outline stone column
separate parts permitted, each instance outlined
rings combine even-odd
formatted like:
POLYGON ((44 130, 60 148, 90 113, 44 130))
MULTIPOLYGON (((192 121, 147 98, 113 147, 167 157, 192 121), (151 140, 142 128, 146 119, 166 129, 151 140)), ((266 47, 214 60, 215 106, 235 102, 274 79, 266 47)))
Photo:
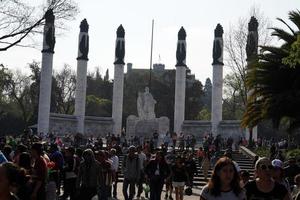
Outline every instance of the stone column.
POLYGON ((174 130, 178 135, 182 130, 182 125, 184 121, 185 115, 185 98, 186 76, 186 33, 183 27, 182 26, 178 33, 178 38, 176 54, 177 64, 175 65, 176 67, 176 73, 175 92, 175 96, 174 115, 174 130))
POLYGON ((55 35, 54 18, 53 12, 51 9, 46 12, 45 17, 46 23, 44 27, 43 41, 42 60, 40 83, 39 96, 38 120, 38 133, 49 133, 49 121, 50 113, 51 97, 52 75, 53 58, 55 42, 55 35))
POLYGON ((223 40, 222 36, 223 34, 223 30, 222 25, 218 24, 214 32, 215 33, 215 37, 213 45, 213 64, 212 62, 213 70, 213 75, 212 80, 213 78, 212 91, 212 113, 211 117, 212 133, 215 136, 219 134, 218 128, 220 123, 222 120, 222 100, 223 78, 223 40))
MULTIPOLYGON (((248 24, 248 31, 246 48, 247 60, 246 58, 247 64, 247 71, 253 70, 249 67, 252 64, 250 63, 254 61, 257 59, 258 47, 258 22, 256 18, 252 16, 248 24)), ((246 128, 246 139, 251 140, 257 141, 257 126, 252 127, 246 128)), ((253 92, 253 90, 248 90, 247 97, 247 101, 249 100, 248 98, 253 92)))
POLYGON ((81 23, 80 25, 79 42, 78 48, 77 67, 77 77, 76 81, 75 102, 75 115, 77 119, 77 132, 83 134, 84 132, 85 111, 86 97, 86 83, 87 75, 86 77, 87 71, 88 56, 89 46, 89 41, 88 30, 89 26, 85 18, 81 23))
POLYGON ((120 25, 117 30, 117 35, 115 52, 114 73, 113 97, 112 113, 112 117, 114 122, 113 129, 113 133, 116 134, 121 134, 122 126, 122 120, 123 100, 123 96, 124 74, 124 68, 125 62, 124 64, 125 48, 125 42, 124 38, 125 34, 124 28, 120 25))

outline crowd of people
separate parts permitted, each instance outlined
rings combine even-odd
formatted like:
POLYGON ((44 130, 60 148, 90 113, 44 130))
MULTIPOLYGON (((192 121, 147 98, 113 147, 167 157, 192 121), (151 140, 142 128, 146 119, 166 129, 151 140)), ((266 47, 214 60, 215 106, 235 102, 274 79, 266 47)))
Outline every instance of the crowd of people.
POLYGON ((104 139, 91 137, 82 139, 79 135, 72 138, 68 136, 61 138, 53 135, 43 136, 34 136, 30 134, 25 134, 21 137, 9 137, 1 138, 0 143, 0 200, 18 199, 23 200, 83 200, 97 199, 101 200, 116 199, 122 195, 121 199, 128 200, 146 198, 152 200, 169 199, 183 200, 185 195, 191 195, 194 191, 194 176, 202 172, 207 183, 200 192, 200 200, 245 199, 253 200, 262 199, 300 199, 300 168, 295 158, 289 158, 287 164, 280 157, 262 158, 256 158, 254 166, 255 171, 253 175, 239 167, 237 162, 232 159, 233 149, 236 144, 231 137, 225 139, 220 136, 215 137, 208 135, 204 138, 200 147, 196 147, 196 140, 194 136, 187 136, 182 133, 178 135, 167 133, 159 144, 158 135, 155 131, 150 139, 131 138, 127 141, 124 133, 119 136, 109 135, 104 139), (119 181, 122 173, 122 194, 118 194, 118 189, 121 185, 119 181), (209 179, 208 172, 212 168, 212 174, 209 179), (161 195, 164 187, 165 193, 161 195), (225 153, 221 149, 226 149, 225 153))

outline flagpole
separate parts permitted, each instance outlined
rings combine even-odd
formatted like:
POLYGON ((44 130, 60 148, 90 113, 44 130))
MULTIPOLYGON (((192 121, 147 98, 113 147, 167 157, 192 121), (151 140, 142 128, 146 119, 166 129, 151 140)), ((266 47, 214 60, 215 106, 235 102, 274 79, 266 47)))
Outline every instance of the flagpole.
POLYGON ((150 60, 150 68, 149 81, 149 85, 148 83, 149 87, 149 91, 151 91, 151 86, 152 72, 152 59, 153 45, 153 37, 154 23, 154 19, 152 19, 152 30, 151 41, 151 45, 150 60))

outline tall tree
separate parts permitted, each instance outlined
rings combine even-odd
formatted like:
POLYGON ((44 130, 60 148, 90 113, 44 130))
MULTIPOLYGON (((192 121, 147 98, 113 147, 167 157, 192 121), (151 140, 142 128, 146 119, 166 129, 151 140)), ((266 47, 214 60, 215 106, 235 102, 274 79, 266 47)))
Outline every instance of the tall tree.
POLYGON ((0 3, 0 51, 5 51, 14 46, 28 47, 33 45, 24 42, 25 38, 30 37, 39 32, 40 34, 42 25, 44 25, 45 21, 44 15, 48 9, 52 9, 56 18, 56 27, 64 29, 66 28, 65 23, 66 21, 73 20, 78 13, 78 9, 76 3, 72 0, 45 0, 41 1, 41 4, 34 3, 24 0, 2 0, 0 3))
POLYGON ((55 74, 55 79, 58 87, 57 94, 57 99, 56 99, 58 106, 58 111, 59 113, 68 114, 73 114, 74 110, 75 96, 76 76, 74 70, 72 70, 71 66, 67 64, 65 64, 63 68, 55 74))
POLYGON ((207 78, 205 82, 204 88, 203 90, 204 94, 203 99, 203 104, 206 109, 210 112, 211 110, 212 93, 212 83, 210 78, 207 78))
MULTIPOLYGON (((229 87, 233 85, 237 86, 236 94, 240 96, 239 101, 242 101, 238 104, 240 104, 244 110, 247 103, 247 95, 248 91, 245 85, 246 79, 247 67, 247 63, 246 61, 247 57, 246 53, 246 49, 248 30, 248 24, 250 17, 241 17, 238 21, 235 26, 230 26, 228 34, 225 35, 224 47, 225 53, 225 64, 230 67, 231 71, 230 76, 233 79, 227 79, 227 85, 224 87, 229 87), (231 81, 234 83, 229 83, 231 81)), ((250 10, 249 16, 253 16, 257 19, 259 24, 258 31, 259 45, 267 45, 271 43, 272 37, 270 37, 270 30, 268 29, 271 25, 270 20, 264 16, 263 12, 257 7, 253 6, 250 10)))

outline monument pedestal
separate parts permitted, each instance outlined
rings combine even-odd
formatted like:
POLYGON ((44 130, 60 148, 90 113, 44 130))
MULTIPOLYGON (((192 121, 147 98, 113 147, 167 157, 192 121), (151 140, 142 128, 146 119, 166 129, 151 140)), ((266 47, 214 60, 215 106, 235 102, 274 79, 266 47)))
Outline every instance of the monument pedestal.
POLYGON ((163 117, 151 119, 141 119, 136 116, 132 115, 131 115, 127 118, 126 129, 126 134, 129 138, 132 136, 143 137, 146 139, 150 139, 155 131, 156 131, 160 134, 159 138, 163 138, 163 137, 169 129, 169 125, 170 123, 168 118, 167 117, 163 117))

